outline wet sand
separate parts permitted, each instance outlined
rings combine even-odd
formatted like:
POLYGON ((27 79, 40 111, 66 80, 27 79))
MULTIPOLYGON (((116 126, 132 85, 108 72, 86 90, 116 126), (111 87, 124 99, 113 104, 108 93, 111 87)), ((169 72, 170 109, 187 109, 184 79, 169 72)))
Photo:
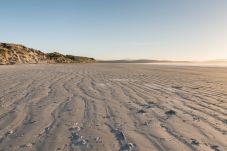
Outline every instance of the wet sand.
POLYGON ((72 64, 70 65, 28 65, 0 66, 0 151, 118 151, 122 151, 126 150, 135 151, 227 151, 227 68, 191 67, 156 65, 122 64, 72 64))

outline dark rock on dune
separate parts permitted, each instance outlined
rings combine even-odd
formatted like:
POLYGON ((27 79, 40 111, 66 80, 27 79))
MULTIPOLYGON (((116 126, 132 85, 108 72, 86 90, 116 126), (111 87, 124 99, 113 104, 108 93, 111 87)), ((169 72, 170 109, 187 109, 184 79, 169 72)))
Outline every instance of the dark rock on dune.
POLYGON ((218 148, 220 147, 216 145, 212 145, 210 146, 212 150, 213 149, 215 151, 222 151, 218 148))
POLYGON ((32 48, 28 48, 22 45, 18 44, 0 43, 0 64, 4 65, 7 64, 30 64, 49 63, 92 63, 96 62, 94 58, 83 57, 79 56, 68 55, 64 55, 57 52, 49 53, 45 53, 41 51, 32 48))
POLYGON ((172 110, 168 110, 170 111, 166 111, 165 114, 169 116, 174 115, 176 115, 176 111, 172 110))
POLYGON ((200 143, 195 139, 191 139, 191 144, 194 145, 198 146, 200 143))
POLYGON ((146 113, 146 111, 142 109, 137 112, 138 113, 146 113))

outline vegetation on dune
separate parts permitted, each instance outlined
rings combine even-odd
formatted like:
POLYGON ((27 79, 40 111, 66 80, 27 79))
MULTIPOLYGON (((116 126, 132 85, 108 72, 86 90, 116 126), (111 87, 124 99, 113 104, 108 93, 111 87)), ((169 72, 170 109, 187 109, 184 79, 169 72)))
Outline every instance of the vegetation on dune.
POLYGON ((21 64, 48 63, 94 63, 96 59, 92 58, 78 56, 68 55, 64 55, 57 52, 49 53, 44 53, 41 51, 35 49, 29 48, 26 47, 22 45, 5 43, 0 43, 0 64, 21 64))

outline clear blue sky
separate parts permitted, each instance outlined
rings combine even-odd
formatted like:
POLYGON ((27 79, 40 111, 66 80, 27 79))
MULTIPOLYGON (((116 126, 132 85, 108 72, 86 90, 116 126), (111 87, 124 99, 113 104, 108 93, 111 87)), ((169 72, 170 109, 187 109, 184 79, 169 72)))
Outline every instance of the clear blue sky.
POLYGON ((227 59, 227 0, 2 0, 0 4, 0 42, 7 42, 20 43, 27 46, 43 50, 46 52, 58 51, 64 54, 84 55, 94 57, 97 59, 137 59, 141 58, 156 59, 189 60, 227 59))

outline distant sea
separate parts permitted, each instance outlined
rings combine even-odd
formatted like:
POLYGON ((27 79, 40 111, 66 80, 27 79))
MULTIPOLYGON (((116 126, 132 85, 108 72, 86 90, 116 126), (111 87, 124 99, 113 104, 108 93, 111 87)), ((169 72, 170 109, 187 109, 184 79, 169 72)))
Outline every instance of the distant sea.
POLYGON ((150 65, 148 64, 153 65, 163 65, 178 66, 191 66, 206 67, 227 67, 227 63, 212 63, 214 64, 210 63, 141 63, 144 64, 150 65))

